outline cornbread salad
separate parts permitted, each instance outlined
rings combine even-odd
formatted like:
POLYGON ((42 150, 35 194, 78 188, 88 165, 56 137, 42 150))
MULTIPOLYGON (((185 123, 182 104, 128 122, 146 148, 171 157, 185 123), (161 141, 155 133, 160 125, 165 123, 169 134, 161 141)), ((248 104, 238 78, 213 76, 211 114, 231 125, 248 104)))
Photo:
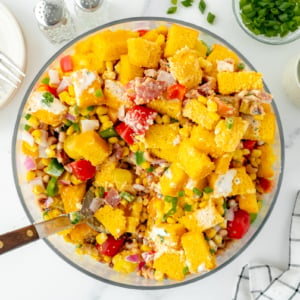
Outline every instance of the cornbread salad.
POLYGON ((216 257, 229 243, 244 236, 259 212, 264 194, 272 191, 274 172, 272 167, 276 158, 273 152, 273 147, 276 125, 271 103, 272 97, 264 89, 261 73, 249 70, 236 54, 226 46, 219 44, 207 46, 197 30, 174 24, 169 27, 161 26, 154 29, 134 31, 127 30, 101 31, 81 40, 57 59, 42 76, 27 101, 23 120, 22 147, 27 184, 35 195, 46 220, 62 214, 80 210, 84 196, 89 189, 95 194, 90 206, 95 217, 103 226, 103 232, 97 232, 87 224, 79 222, 73 227, 60 233, 66 242, 73 243, 75 251, 81 255, 88 255, 118 272, 127 273, 135 272, 140 276, 151 279, 180 281, 190 274, 206 272, 216 267, 216 257))

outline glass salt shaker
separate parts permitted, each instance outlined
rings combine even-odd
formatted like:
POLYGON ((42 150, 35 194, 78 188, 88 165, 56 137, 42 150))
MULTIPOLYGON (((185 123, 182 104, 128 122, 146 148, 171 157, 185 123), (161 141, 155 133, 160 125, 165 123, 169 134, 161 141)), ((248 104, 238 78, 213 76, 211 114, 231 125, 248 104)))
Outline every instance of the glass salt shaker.
POLYGON ((48 40, 52 43, 58 44, 72 39, 75 35, 75 27, 71 16, 65 6, 63 0, 42 0, 37 3, 34 10, 35 16, 38 23, 40 29, 44 34, 48 40))
POLYGON ((80 32, 84 32, 88 30, 96 27, 104 23, 108 20, 108 5, 106 0, 74 0, 74 9, 76 21, 78 24, 78 29, 80 32))

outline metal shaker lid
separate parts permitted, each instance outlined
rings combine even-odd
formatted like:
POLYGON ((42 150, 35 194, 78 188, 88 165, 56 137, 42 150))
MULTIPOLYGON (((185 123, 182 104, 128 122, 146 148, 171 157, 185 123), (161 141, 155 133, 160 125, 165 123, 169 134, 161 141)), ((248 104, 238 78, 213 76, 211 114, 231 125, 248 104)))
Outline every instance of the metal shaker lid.
POLYGON ((88 12, 89 11, 94 11, 100 7, 103 1, 104 0, 74 0, 77 6, 83 10, 88 12))
POLYGON ((62 1, 58 0, 42 0, 44 1, 39 1, 35 7, 34 11, 37 21, 43 26, 50 27, 48 26, 53 26, 59 23, 63 20, 64 14, 64 10, 62 1))

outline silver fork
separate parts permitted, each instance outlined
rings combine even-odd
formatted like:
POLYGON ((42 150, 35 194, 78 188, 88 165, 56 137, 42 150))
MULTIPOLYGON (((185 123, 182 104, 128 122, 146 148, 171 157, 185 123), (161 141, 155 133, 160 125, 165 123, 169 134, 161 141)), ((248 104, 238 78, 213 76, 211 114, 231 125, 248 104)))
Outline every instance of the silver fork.
POLYGON ((5 82, 11 86, 17 89, 17 85, 21 82, 20 78, 25 77, 25 73, 8 57, 2 52, 0 50, 0 80, 4 81, 5 82))

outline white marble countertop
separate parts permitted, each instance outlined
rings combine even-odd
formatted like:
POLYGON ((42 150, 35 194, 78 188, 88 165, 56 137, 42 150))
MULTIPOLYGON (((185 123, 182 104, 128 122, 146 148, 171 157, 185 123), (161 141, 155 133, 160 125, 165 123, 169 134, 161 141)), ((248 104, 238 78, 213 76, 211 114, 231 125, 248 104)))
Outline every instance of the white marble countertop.
MULTIPOLYGON (((208 9, 216 14, 217 18, 214 25, 209 25, 199 12, 195 2, 194 8, 182 8, 172 17, 200 25, 217 34, 230 43, 249 59, 256 69, 263 73, 265 81, 274 97, 281 116, 285 140, 285 164, 284 177, 278 199, 272 214, 258 236, 241 255, 228 265, 212 276, 186 286, 163 290, 147 291, 133 290, 107 285, 82 273, 68 264, 55 254, 42 240, 6 254, 0 257, 0 298, 4 300, 28 299, 33 300, 61 300, 97 300, 127 299, 154 300, 174 300, 187 299, 225 300, 230 299, 236 279, 243 265, 252 260, 268 263, 281 268, 286 268, 288 259, 288 233, 290 216, 296 192, 300 187, 300 154, 300 109, 290 102, 283 88, 282 81, 282 74, 287 61, 300 53, 300 40, 286 45, 273 46, 260 43, 249 37, 240 29, 234 17, 231 6, 231 0, 207 0, 208 9)), ((18 198, 13 179, 11 160, 11 145, 13 131, 18 109, 26 90, 36 74, 46 61, 61 46, 53 46, 46 40, 37 27, 33 14, 33 8, 37 0, 1 0, 15 15, 23 31, 27 46, 27 75, 22 85, 10 103, 0 110, 0 162, 0 189, 2 193, 0 215, 0 233, 30 224, 18 198)), ((110 20, 134 16, 160 16, 167 17, 166 11, 170 4, 169 0, 134 1, 110 0, 115 8, 110 20)))

